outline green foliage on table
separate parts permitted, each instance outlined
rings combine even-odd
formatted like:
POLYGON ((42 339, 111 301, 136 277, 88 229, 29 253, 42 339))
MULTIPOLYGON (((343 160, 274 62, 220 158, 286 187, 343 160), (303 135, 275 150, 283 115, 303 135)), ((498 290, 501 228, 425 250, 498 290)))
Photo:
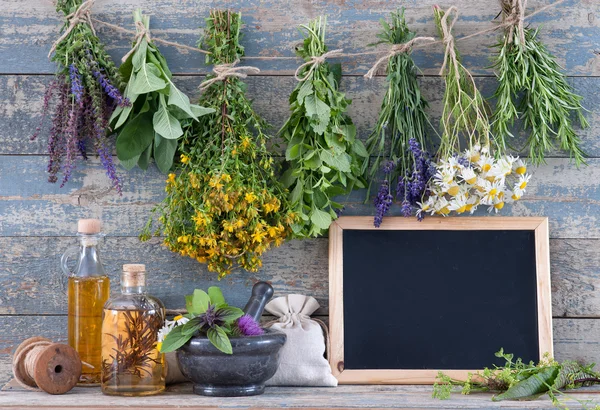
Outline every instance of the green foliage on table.
POLYGON ((207 292, 199 289, 195 289, 192 295, 185 296, 186 304, 186 308, 189 313, 183 316, 190 320, 184 324, 176 326, 169 332, 162 343, 161 352, 165 353, 174 351, 181 347, 197 334, 205 334, 212 344, 223 353, 232 354, 232 347, 228 336, 232 334, 234 322, 243 315, 243 311, 238 308, 229 306, 226 302, 221 291, 218 287, 210 287, 207 292))
MULTIPOLYGON (((529 157, 534 164, 545 163, 545 155, 557 147, 569 154, 578 166, 585 163, 585 154, 581 147, 581 141, 574 128, 574 116, 582 128, 588 127, 589 123, 583 115, 582 97, 576 94, 553 56, 538 37, 539 29, 524 27, 524 45, 518 34, 516 27, 508 26, 503 37, 495 47, 498 51, 494 59, 494 67, 497 75, 498 85, 495 95, 497 102, 493 118, 493 130, 502 148, 510 146, 508 139, 513 137, 511 130, 516 118, 522 119, 522 128, 529 133, 525 147, 529 147, 529 157), (508 34, 513 29, 512 35, 508 34)), ((511 13, 512 2, 502 0, 504 14, 511 13)))
MULTIPOLYGON (((124 95, 133 104, 128 107, 117 107, 110 120, 114 129, 118 132, 116 147, 118 157, 124 167, 130 169, 137 165, 146 171, 152 157, 161 171, 166 174, 172 167, 179 139, 183 134, 183 129, 187 123, 215 110, 190 103, 190 99, 173 84, 172 75, 165 59, 156 46, 145 35, 137 38, 138 44, 134 44, 135 50, 121 66, 119 71, 127 84, 124 95)), ((144 15, 139 9, 134 12, 136 27, 141 23, 148 31, 150 16, 144 15)))
MULTIPOLYGON (((356 136, 356 128, 346 111, 351 102, 338 89, 341 72, 340 67, 324 62, 313 67, 309 65, 303 68, 299 74, 303 80, 299 82, 289 98, 291 115, 279 132, 287 144, 286 157, 289 166, 282 178, 283 183, 289 190, 292 209, 299 215, 300 220, 291 226, 295 237, 317 237, 326 232, 331 222, 337 218, 336 210, 341 210, 343 205, 334 201, 332 197, 349 194, 354 188, 364 188, 366 184, 363 175, 362 164, 368 153, 361 141, 356 136)), ((326 20, 320 17, 306 25, 301 26, 304 36, 304 41, 297 49, 297 54, 307 61, 322 55, 328 51, 325 42, 326 20)))
POLYGON ((505 360, 505 365, 500 367, 486 368, 481 372, 470 374, 465 381, 455 380, 441 372, 438 375, 437 381, 433 387, 433 398, 448 399, 454 391, 466 394, 477 392, 494 392, 499 394, 492 397, 492 401, 513 400, 528 400, 537 398, 544 394, 548 395, 555 405, 562 405, 559 396, 565 396, 564 389, 573 389, 594 384, 600 383, 600 374, 593 371, 594 364, 586 365, 571 361, 559 363, 548 357, 544 357, 537 365, 532 362, 524 363, 520 358, 514 359, 514 355, 506 353, 501 349, 494 355, 505 360))

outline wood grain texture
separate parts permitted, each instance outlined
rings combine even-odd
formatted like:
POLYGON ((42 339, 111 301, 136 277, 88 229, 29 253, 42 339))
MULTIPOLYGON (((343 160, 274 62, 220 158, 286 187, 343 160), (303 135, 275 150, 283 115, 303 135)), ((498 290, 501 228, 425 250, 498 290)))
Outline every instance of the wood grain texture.
MULTIPOLYGON (((121 170, 124 183, 123 196, 119 195, 111 189, 110 183, 97 159, 90 159, 87 164, 80 163, 70 182, 63 188, 46 182, 46 156, 0 156, 0 236, 65 236, 73 234, 76 220, 83 217, 95 217, 103 219, 105 233, 117 236, 136 236, 145 224, 154 205, 163 198, 165 177, 152 167, 147 173, 137 169, 127 173, 121 170)), ((505 208, 499 215, 508 216, 546 216, 550 219, 550 238, 600 238, 599 214, 600 210, 600 191, 597 184, 600 179, 600 159, 589 159, 589 167, 579 170, 566 158, 549 159, 547 165, 530 169, 533 176, 522 200, 505 208)), ((374 209, 371 202, 364 204, 365 190, 359 190, 338 200, 346 205, 344 215, 373 215, 374 209)), ((400 205, 392 205, 389 215, 400 215, 400 205)), ((476 215, 487 215, 486 207, 480 207, 476 215)))
MULTIPOLYGON (((188 383, 169 387, 164 394, 142 398, 103 396, 98 389, 77 387, 68 394, 59 396, 50 396, 44 393, 27 393, 11 384, 0 395, 0 409, 82 409, 86 410, 117 409, 138 410, 180 408, 191 410, 222 408, 275 408, 279 409, 294 408, 346 408, 393 408, 416 409, 486 409, 497 408, 520 409, 548 409, 555 408, 546 395, 531 401, 512 401, 492 402, 492 393, 483 393, 466 396, 455 394, 451 399, 442 401, 431 398, 431 386, 339 386, 335 388, 285 387, 268 387, 264 395, 252 397, 215 398, 192 395, 192 385, 188 383)), ((581 400, 589 400, 589 407, 598 403, 598 388, 586 388, 570 394, 581 400)), ((572 409, 581 409, 582 405, 572 399, 564 399, 565 403, 572 409)))
MULTIPOLYGON (((259 0, 241 0, 232 5, 228 0, 188 0, 176 2, 172 0, 107 0, 96 4, 92 10, 95 17, 132 30, 133 26, 131 14, 134 8, 141 7, 145 13, 152 14, 151 29, 154 36, 192 46, 196 44, 209 9, 230 7, 242 13, 246 24, 243 43, 249 56, 293 56, 293 47, 302 39, 296 28, 321 14, 329 17, 327 42, 331 49, 342 48, 349 53, 361 52, 377 41, 376 36, 380 29, 379 19, 388 17, 390 12, 403 5, 407 7, 406 15, 411 28, 421 35, 437 35, 433 22, 431 6, 438 3, 434 0, 393 2, 378 0, 332 0, 317 2, 306 0, 263 1, 259 0)), ((1 0, 0 5, 0 47, 3 57, 0 61, 0 73, 54 73, 54 65, 47 60, 47 53, 53 41, 58 37, 62 19, 49 0, 30 2, 26 8, 21 0, 1 0), (21 62, 24 55, 28 56, 27 65, 21 62)), ((560 6, 549 10, 530 19, 533 25, 543 25, 542 38, 570 75, 598 75, 600 71, 600 58, 592 51, 598 47, 597 39, 600 34, 600 6, 593 0, 569 0, 560 6)), ((491 27, 491 22, 500 10, 495 0, 476 1, 456 0, 451 3, 459 8, 461 16, 455 27, 455 37, 471 34, 491 27)), ((480 74, 490 74, 489 63, 492 50, 488 47, 496 42, 496 32, 458 43, 467 67, 480 74)), ((203 54, 161 46, 173 72, 195 73, 206 72, 203 54)), ((111 29, 97 25, 100 37, 115 60, 119 60, 129 49, 132 35, 116 33, 111 29)), ((442 62, 442 45, 438 44, 415 52, 415 61, 426 74, 437 74, 442 62)), ((269 74, 291 74, 299 63, 295 60, 275 61, 247 60, 269 74)), ((345 59, 345 74, 364 74, 376 59, 375 55, 345 59)), ((551 0, 531 0, 527 7, 531 11, 551 3, 551 0)))
MULTIPOLYGON (((0 75, 0 141, 0 154, 46 154, 48 122, 37 140, 32 142, 28 138, 39 124, 41 117, 43 94, 52 77, 31 75, 0 75)), ((275 134, 290 115, 288 99, 297 82, 292 76, 252 76, 245 80, 248 85, 248 96, 253 99, 255 110, 272 125, 271 134, 275 134)), ((359 138, 365 142, 376 122, 381 104, 388 84, 383 77, 377 77, 372 80, 368 80, 362 77, 343 77, 340 87, 352 101, 348 111, 357 128, 359 138)), ((584 130, 580 130, 583 148, 590 157, 600 157, 600 143, 598 138, 600 127, 600 77, 579 77, 569 79, 575 90, 583 96, 583 104, 590 111, 586 114, 591 126, 584 130)), ((443 81, 437 77, 421 77, 420 82, 423 95, 430 105, 428 111, 431 123, 435 129, 428 128, 432 138, 437 138, 435 134, 441 114, 444 88, 443 81)), ((176 85, 194 100, 199 96, 198 87, 204 77, 198 76, 180 76, 175 78, 176 85)), ((477 78, 476 82, 485 97, 492 97, 497 84, 494 78, 477 78)), ((518 141, 513 142, 515 147, 522 147, 527 136, 522 132, 518 141)), ((550 156, 566 156, 562 151, 551 153, 550 156)), ((282 145, 276 152, 283 153, 286 145, 282 145)))

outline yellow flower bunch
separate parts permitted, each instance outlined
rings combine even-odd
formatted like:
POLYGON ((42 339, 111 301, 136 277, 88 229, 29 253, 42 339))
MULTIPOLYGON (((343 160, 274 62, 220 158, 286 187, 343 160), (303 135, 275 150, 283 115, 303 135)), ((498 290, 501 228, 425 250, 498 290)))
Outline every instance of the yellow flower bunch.
POLYGON ((488 212, 499 212, 506 204, 519 200, 524 193, 531 176, 527 172, 527 166, 520 158, 507 155, 496 158, 491 156, 486 148, 476 145, 472 148, 465 150, 463 155, 444 158, 437 162, 435 175, 429 183, 430 195, 424 203, 418 203, 419 207, 417 214, 427 213, 446 216, 453 212, 460 214, 467 212, 473 213, 480 205, 488 206, 488 212))
MULTIPOLYGON (((238 267, 254 272, 262 266, 261 255, 273 246, 280 246, 291 232, 291 226, 298 218, 289 208, 286 191, 275 176, 273 159, 266 146, 267 136, 263 131, 268 125, 255 112, 245 94, 246 86, 240 78, 232 77, 211 83, 204 91, 200 100, 203 106, 214 108, 215 112, 204 116, 185 129, 179 148, 179 162, 176 174, 169 174, 166 183, 166 197, 158 209, 161 213, 159 220, 163 228, 153 233, 163 235, 165 244, 170 250, 207 264, 208 269, 218 273, 220 279, 238 267)), ((239 15, 225 11, 213 11, 208 19, 205 40, 211 52, 208 62, 218 64, 231 63, 242 57, 237 36, 241 22, 239 15), (232 47, 221 47, 225 42, 232 47)), ((151 219, 142 234, 142 239, 150 238, 152 225, 151 219)))

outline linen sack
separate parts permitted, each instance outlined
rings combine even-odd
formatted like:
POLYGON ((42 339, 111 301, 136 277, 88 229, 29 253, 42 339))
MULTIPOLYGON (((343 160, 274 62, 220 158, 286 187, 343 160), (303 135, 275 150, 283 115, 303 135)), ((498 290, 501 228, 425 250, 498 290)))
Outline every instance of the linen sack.
POLYGON ((337 386, 337 380, 332 374, 329 364, 324 356, 326 348, 326 340, 323 329, 320 323, 310 318, 310 315, 318 309, 319 305, 315 298, 302 295, 291 294, 286 296, 274 299, 266 305, 266 311, 276 316, 278 320, 272 322, 271 328, 284 332, 287 336, 287 340, 280 353, 280 365, 274 377, 267 381, 266 385, 277 386, 319 386, 330 387, 337 386))

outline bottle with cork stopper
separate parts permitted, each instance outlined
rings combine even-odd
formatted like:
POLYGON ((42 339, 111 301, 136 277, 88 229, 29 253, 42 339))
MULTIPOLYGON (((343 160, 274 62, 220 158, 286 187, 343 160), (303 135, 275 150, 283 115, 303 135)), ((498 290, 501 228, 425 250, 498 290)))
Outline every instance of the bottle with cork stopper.
POLYGON ((101 222, 97 219, 80 219, 78 223, 78 235, 80 242, 79 246, 68 249, 61 258, 61 267, 64 273, 68 275, 68 343, 80 356, 83 366, 79 384, 91 386, 100 384, 101 364, 101 332, 103 307, 110 295, 110 282, 103 267, 98 250, 98 242, 104 236, 101 232, 101 222), (77 261, 73 271, 69 266, 69 260, 75 256, 77 261))
POLYGON ((158 331, 163 327, 165 320, 165 308, 160 300, 146 293, 146 270, 144 264, 124 264, 121 278, 121 294, 111 297, 104 306, 102 329, 102 393, 110 395, 137 396, 153 395, 164 391, 166 371, 164 355, 157 348, 158 331))

